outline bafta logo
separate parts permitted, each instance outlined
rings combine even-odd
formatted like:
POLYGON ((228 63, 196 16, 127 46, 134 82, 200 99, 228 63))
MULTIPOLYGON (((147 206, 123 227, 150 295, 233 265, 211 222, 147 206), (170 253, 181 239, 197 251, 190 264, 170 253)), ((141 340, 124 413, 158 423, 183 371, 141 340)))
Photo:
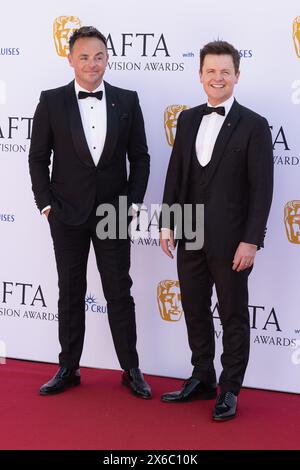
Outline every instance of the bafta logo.
POLYGON ((81 23, 79 18, 75 16, 60 16, 55 19, 53 25, 53 34, 56 51, 59 56, 63 57, 67 57, 69 52, 69 47, 68 43, 70 37, 75 30, 81 27, 81 23))
POLYGON ((181 296, 179 284, 179 281, 171 280, 164 280, 160 281, 157 287, 157 299, 161 318, 166 321, 174 322, 175 321, 179 321, 181 317, 183 312, 181 302, 181 296))
POLYGON ((285 206, 284 211, 284 221, 288 240, 292 243, 296 244, 300 244, 300 201, 298 200, 288 201, 285 206))
POLYGON ((296 53, 298 58, 300 58, 300 15, 293 20, 293 40, 296 53))
POLYGON ((165 109, 164 114, 164 127, 167 141, 170 146, 174 145, 175 136, 175 132, 177 124, 177 120, 181 111, 188 109, 189 109, 189 106, 185 105, 170 105, 165 109))

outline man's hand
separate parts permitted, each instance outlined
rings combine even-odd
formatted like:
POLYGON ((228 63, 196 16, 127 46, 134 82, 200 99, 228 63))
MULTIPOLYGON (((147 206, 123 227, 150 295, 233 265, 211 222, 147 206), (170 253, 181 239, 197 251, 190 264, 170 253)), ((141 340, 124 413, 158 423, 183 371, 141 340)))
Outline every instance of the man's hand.
POLYGON ((163 228, 160 233, 160 244, 162 249, 166 255, 173 259, 174 257, 171 251, 170 250, 175 251, 174 233, 172 230, 163 228))
POLYGON ((257 245, 252 244, 243 242, 240 242, 240 243, 235 253, 233 261, 233 265, 232 269, 237 271, 238 272, 251 267, 253 264, 257 249, 257 245))

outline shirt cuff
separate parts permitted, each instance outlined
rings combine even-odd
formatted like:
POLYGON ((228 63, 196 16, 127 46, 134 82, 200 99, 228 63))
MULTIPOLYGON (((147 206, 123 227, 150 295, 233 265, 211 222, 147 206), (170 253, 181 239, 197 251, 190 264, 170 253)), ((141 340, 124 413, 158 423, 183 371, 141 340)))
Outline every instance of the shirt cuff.
POLYGON ((139 210, 139 205, 134 203, 132 203, 131 206, 134 211, 138 212, 139 210))
POLYGON ((44 214, 44 212, 50 209, 51 209, 51 205, 49 205, 45 207, 41 210, 41 214, 44 214))

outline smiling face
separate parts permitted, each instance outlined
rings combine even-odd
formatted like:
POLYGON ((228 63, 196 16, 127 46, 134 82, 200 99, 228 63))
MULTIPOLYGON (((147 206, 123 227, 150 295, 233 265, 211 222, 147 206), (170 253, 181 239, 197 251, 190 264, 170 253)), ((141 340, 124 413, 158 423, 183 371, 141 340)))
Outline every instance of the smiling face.
POLYGON ((93 91, 101 84, 108 60, 108 55, 106 46, 102 41, 95 37, 80 38, 75 42, 71 52, 68 57, 70 65, 74 68, 75 77, 78 84, 85 89, 89 91, 93 91))
POLYGON ((217 106, 227 100, 232 96, 235 84, 238 83, 240 72, 235 70, 232 56, 229 54, 223 54, 219 55, 213 54, 206 54, 200 73, 200 80, 203 85, 204 90, 207 95, 209 103, 214 106, 217 106))

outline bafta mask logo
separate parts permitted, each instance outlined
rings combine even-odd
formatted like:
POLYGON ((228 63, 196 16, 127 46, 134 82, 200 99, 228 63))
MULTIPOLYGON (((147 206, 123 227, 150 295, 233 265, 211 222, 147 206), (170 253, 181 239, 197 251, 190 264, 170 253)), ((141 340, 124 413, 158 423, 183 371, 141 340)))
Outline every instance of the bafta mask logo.
POLYGON ((176 126, 177 126, 177 122, 180 112, 184 110, 189 109, 189 106, 185 105, 170 105, 165 109, 164 114, 164 127, 167 141, 170 146, 174 145, 176 126))
POLYGON ((292 243, 296 244, 300 244, 300 200, 294 200, 289 202, 285 205, 284 212, 284 221, 288 240, 292 243))
POLYGON ((183 312, 181 302, 181 294, 179 285, 179 281, 171 280, 164 280, 160 281, 157 287, 157 299, 161 318, 166 321, 174 322, 175 321, 179 321, 181 317, 183 312))
POLYGON ((70 37, 75 30, 81 27, 81 23, 79 18, 75 16, 60 16, 55 19, 53 25, 53 35, 56 51, 59 56, 63 57, 67 57, 69 52, 69 47, 68 43, 70 37))
POLYGON ((297 16, 293 21, 293 40, 296 53, 298 58, 300 58, 300 16, 297 16))

